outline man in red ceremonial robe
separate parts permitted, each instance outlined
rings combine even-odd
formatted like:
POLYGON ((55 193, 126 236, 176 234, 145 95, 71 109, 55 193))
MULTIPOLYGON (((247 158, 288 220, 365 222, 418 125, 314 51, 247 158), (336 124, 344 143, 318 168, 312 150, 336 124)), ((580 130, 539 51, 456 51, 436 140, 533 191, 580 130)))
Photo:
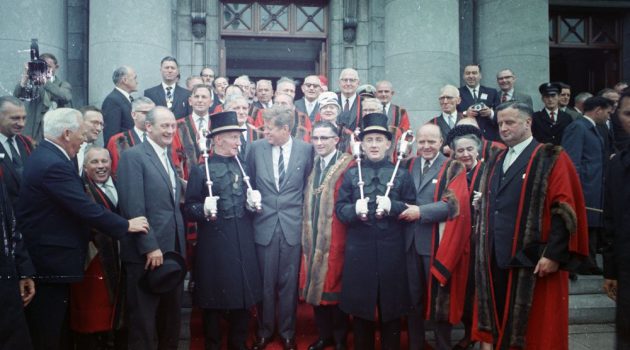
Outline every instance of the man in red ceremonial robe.
POLYGON ((482 349, 557 349, 568 349, 568 272, 562 269, 572 265, 573 259, 588 256, 588 237, 584 201, 578 177, 570 159, 561 148, 550 144, 539 144, 532 137, 531 129, 533 112, 528 105, 518 102, 507 102, 497 108, 498 121, 501 138, 509 148, 490 158, 482 176, 481 199, 478 204, 479 212, 476 249, 475 272, 476 291, 472 338, 483 342, 482 349))

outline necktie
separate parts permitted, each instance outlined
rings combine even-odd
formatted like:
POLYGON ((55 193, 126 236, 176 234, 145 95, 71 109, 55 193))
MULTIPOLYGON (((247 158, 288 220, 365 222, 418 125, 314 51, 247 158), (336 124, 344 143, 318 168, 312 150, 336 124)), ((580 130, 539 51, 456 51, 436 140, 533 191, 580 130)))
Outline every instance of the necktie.
POLYGON ((448 121, 449 128, 453 129, 452 128, 454 127, 454 123, 453 119, 454 119, 452 115, 448 115, 447 119, 448 121))
POLYGON ((554 122, 555 124, 555 113, 556 112, 552 111, 550 113, 550 118, 553 124, 554 122))
POLYGON ((107 196, 110 200, 114 206, 117 206, 117 201, 118 201, 116 192, 114 187, 109 185, 108 183, 102 183, 101 187, 103 191, 107 196))
POLYGON ((471 90, 473 91, 473 96, 474 100, 477 100, 478 99, 477 94, 477 90, 475 89, 471 90))
POLYGON ((278 187, 280 187, 284 180, 285 174, 285 169, 283 155, 283 149, 284 148, 280 147, 280 150, 278 162, 278 187))
POLYGON ((383 109, 382 113, 386 115, 387 115, 387 113, 386 104, 383 104, 383 109))
POLYGON ((344 112, 348 112, 349 110, 349 99, 346 98, 345 101, 344 108, 344 112))
POLYGON ((21 175, 22 167, 23 166, 21 158, 15 146, 14 136, 13 136, 9 138, 8 139, 8 143, 11 154, 12 162, 14 167, 17 172, 21 175))
POLYGON ((147 133, 145 132, 143 132, 142 137, 142 142, 146 142, 147 140, 147 133))
POLYGON ((129 95, 129 100, 132 104, 134 100, 133 96, 129 95))
POLYGON ((175 197, 176 191, 175 181, 174 174, 170 165, 169 159, 167 154, 167 150, 165 149, 163 153, 163 158, 165 169, 171 184, 171 188, 173 193, 173 197, 175 197))
POLYGON ((511 148, 506 155, 503 164, 503 173, 506 173, 513 162, 515 157, 515 150, 512 148, 511 148))
POLYGON ((502 95, 501 102, 503 103, 508 101, 508 95, 507 93, 503 93, 502 95))
POLYGON ((166 87, 166 99, 167 107, 170 108, 172 107, 173 99, 172 91, 172 87, 168 86, 170 87, 166 87))
POLYGON ((429 169, 431 165, 429 161, 425 161, 424 165, 422 169, 422 174, 424 175, 429 169))
POLYGON ((203 117, 199 117, 198 121, 197 130, 199 132, 204 128, 205 124, 205 119, 203 117))

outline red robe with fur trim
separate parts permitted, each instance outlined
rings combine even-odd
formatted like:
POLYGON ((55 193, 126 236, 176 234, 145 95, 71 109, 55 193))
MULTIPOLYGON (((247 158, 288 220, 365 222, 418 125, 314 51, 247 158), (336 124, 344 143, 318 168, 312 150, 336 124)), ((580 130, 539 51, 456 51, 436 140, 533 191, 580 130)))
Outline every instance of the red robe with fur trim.
POLYGON ((470 206, 470 198, 465 167, 461 162, 454 160, 449 160, 443 164, 439 176, 434 200, 449 202, 452 209, 446 222, 434 225, 432 245, 433 249, 431 257, 430 277, 428 284, 426 315, 427 319, 446 321, 452 324, 460 323, 464 306, 466 286, 469 268, 471 215, 470 206))
MULTIPOLYGON (((568 349, 568 272, 560 270, 542 278, 533 275, 533 267, 510 268, 504 315, 496 315, 493 294, 491 290, 491 270, 489 244, 486 240, 479 240, 476 264, 476 284, 475 309, 473 321, 473 339, 495 344, 493 349, 568 349)), ((568 251, 573 257, 588 256, 588 237, 585 206, 579 179, 571 160, 560 147, 549 144, 537 146, 530 158, 524 177, 514 235, 513 256, 524 247, 518 245, 522 238, 535 237, 545 244, 551 235, 551 215, 559 215, 563 220, 569 232, 568 251), (540 206, 531 205, 529 211, 522 210, 525 203, 538 202, 534 197, 542 193, 544 197, 540 206), (548 173, 536 174, 550 166, 548 173)), ((487 185, 493 171, 499 171, 500 161, 507 151, 503 151, 490 160, 484 176, 489 180, 482 179, 482 187, 487 185)), ((485 219, 487 206, 482 198, 479 237, 487 237, 485 219)))

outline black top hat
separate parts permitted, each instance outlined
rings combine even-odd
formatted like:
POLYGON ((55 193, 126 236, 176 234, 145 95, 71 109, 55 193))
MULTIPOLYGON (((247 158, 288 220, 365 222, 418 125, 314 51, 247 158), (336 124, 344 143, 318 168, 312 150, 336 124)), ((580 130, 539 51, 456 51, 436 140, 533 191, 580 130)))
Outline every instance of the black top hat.
POLYGON ((242 132, 244 129, 239 126, 236 112, 232 111, 226 111, 213 114, 210 117, 210 136, 214 136, 221 133, 231 131, 237 131, 242 132))
POLYGON ((548 96, 556 94, 559 94, 561 90, 561 86, 559 84, 551 82, 547 82, 549 83, 544 83, 539 86, 539 91, 542 96, 548 96))
POLYGON ((177 287, 184 279, 187 271, 186 262, 184 258, 178 252, 170 251, 163 254, 163 264, 160 266, 152 270, 147 270, 140 282, 148 292, 155 294, 163 294, 171 291, 177 287))
POLYGON ((387 120, 387 116, 381 113, 373 113, 363 116, 361 120, 362 126, 361 131, 359 135, 359 139, 363 140, 364 136, 369 133, 380 133, 386 136, 391 142, 392 136, 391 132, 388 129, 387 120))

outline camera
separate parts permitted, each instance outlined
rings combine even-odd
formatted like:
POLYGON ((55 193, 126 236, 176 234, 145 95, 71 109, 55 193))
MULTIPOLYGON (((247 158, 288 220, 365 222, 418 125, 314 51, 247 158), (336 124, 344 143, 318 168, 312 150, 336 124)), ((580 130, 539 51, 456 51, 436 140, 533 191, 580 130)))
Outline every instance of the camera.
POLYGON ((47 62, 39 58, 39 54, 38 39, 32 39, 31 43, 30 52, 31 59, 27 64, 27 72, 28 80, 23 89, 23 94, 19 98, 26 101, 30 101, 39 98, 39 92, 37 87, 45 84, 48 78, 48 67, 47 62))
POLYGON ((471 106, 470 105, 471 110, 478 112, 487 107, 486 106, 483 102, 482 102, 480 102, 475 104, 471 106))

